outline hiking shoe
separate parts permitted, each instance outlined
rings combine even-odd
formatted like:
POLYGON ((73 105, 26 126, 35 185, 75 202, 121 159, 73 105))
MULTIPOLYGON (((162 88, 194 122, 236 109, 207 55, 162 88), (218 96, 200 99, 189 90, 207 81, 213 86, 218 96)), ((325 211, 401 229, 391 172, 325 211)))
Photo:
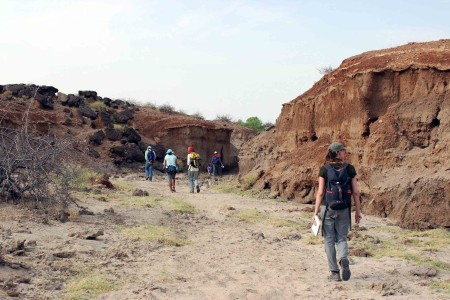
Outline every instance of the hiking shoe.
POLYGON ((200 187, 198 186, 196 188, 198 194, 200 191, 200 187))
POLYGON ((348 258, 345 257, 341 259, 339 265, 340 263, 340 275, 342 279, 342 280, 347 281, 350 279, 351 275, 350 269, 349 266, 349 262, 348 258))
POLYGON ((341 278, 339 272, 331 272, 331 273, 328 277, 329 280, 334 281, 341 281, 341 278))

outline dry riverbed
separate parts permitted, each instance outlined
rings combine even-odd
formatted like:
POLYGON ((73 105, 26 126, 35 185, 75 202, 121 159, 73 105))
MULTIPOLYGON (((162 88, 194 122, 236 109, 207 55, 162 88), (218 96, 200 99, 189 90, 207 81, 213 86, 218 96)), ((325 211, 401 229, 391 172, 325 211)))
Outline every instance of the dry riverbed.
POLYGON ((158 175, 153 182, 146 181, 140 173, 110 179, 116 189, 99 188, 75 195, 82 210, 71 207, 69 221, 64 223, 49 219, 32 211, 3 204, 0 213, 0 229, 3 260, 0 264, 0 299, 248 299, 450 299, 450 233, 445 230, 411 231, 398 228, 386 219, 364 216, 362 224, 351 232, 349 241, 352 276, 349 282, 329 282, 325 255, 321 237, 312 237, 309 225, 312 206, 266 199, 258 199, 223 191, 229 184, 229 178, 225 177, 218 181, 203 176, 201 193, 190 194, 183 173, 179 177, 176 194, 170 192, 162 175, 158 175), (142 189, 144 196, 132 195, 142 189))

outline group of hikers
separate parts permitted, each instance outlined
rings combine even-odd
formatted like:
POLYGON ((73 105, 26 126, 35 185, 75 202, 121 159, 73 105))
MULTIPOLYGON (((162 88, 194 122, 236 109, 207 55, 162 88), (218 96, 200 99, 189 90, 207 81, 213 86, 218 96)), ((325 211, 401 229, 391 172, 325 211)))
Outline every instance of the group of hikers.
MULTIPOLYGON (((362 218, 361 209, 360 194, 354 166, 346 162, 347 149, 341 142, 334 142, 329 145, 325 161, 319 171, 318 187, 315 202, 314 214, 311 220, 312 225, 321 225, 330 275, 328 279, 334 281, 347 281, 351 278, 350 263, 348 256, 347 234, 351 228, 351 212, 352 196, 355 204, 355 221, 358 225, 362 218), (321 220, 321 224, 316 224, 317 220, 321 220)), ((189 145, 187 152, 188 177, 190 193, 201 192, 198 179, 200 164, 200 158, 193 147, 189 145)), ((175 193, 175 175, 178 169, 177 158, 171 149, 168 149, 164 158, 163 167, 167 174, 170 190, 175 193)), ((215 151, 207 170, 215 176, 221 176, 223 165, 220 154, 215 151)), ((146 176, 148 180, 152 180, 153 161, 157 158, 150 145, 145 153, 146 161, 146 176)))
MULTIPOLYGON (((201 165, 201 159, 199 154, 195 152, 194 146, 189 146, 187 149, 187 154, 188 178, 190 193, 194 193, 194 189, 198 193, 200 192, 199 177, 199 173, 201 165)), ((172 192, 176 192, 175 186, 176 174, 179 170, 178 158, 177 158, 172 149, 168 149, 164 158, 163 165, 163 170, 166 172, 170 191, 172 192)), ((207 167, 207 172, 211 175, 221 177, 224 166, 222 162, 221 154, 216 151, 215 150, 210 163, 207 167)), ((156 154, 152 147, 153 146, 148 146, 145 152, 145 170, 146 180, 152 181, 153 175, 153 166, 156 159, 156 154)))

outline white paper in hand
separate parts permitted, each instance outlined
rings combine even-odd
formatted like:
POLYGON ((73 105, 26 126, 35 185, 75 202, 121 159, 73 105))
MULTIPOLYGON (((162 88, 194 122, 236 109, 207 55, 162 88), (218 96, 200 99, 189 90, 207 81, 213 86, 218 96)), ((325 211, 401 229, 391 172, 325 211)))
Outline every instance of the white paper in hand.
POLYGON ((312 231, 315 236, 319 235, 318 234, 321 223, 321 222, 318 216, 316 215, 314 216, 315 222, 316 223, 312 225, 311 228, 312 231))

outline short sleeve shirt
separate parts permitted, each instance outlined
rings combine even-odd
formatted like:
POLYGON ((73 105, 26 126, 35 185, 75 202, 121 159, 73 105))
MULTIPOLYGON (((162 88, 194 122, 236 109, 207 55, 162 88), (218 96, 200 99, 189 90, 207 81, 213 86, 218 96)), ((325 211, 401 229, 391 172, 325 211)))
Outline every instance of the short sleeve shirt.
MULTIPOLYGON (((357 174, 355 169, 353 165, 349 164, 348 165, 346 169, 347 169, 348 176, 353 179, 357 174)), ((319 177, 321 177, 325 179, 325 187, 327 184, 327 168, 326 170, 325 166, 322 166, 319 172, 319 177)), ((344 164, 342 163, 329 163, 333 168, 338 169, 344 164)), ((321 205, 325 205, 328 203, 327 202, 324 195, 322 200, 321 205)))
MULTIPOLYGON (((353 179, 357 174, 355 169, 353 165, 349 164, 348 163, 347 170, 348 176, 353 179)), ((321 177, 325 179, 325 182, 327 182, 327 168, 326 170, 325 166, 322 166, 319 172, 319 177, 321 177)), ((342 163, 330 163, 330 164, 333 168, 338 169, 344 164, 342 163)))
POLYGON ((177 158, 176 156, 172 154, 173 155, 169 155, 167 154, 164 159, 166 162, 166 166, 172 165, 173 166, 177 166, 176 160, 177 162, 177 158))

